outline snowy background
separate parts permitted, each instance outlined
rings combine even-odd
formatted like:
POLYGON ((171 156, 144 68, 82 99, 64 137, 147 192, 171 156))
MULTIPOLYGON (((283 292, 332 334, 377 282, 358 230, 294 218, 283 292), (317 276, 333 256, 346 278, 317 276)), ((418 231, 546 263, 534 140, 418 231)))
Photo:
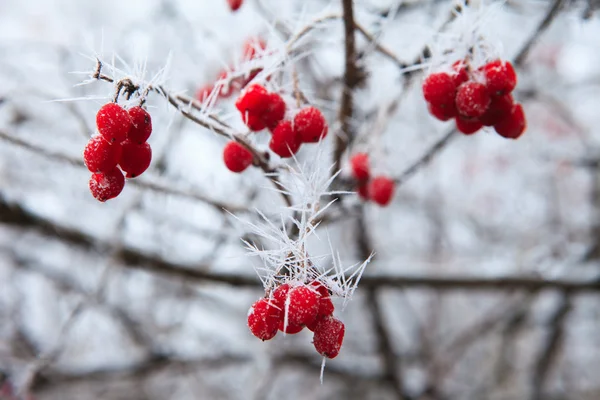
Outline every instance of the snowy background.
MULTIPOLYGON (((93 199, 87 188, 89 173, 80 161, 83 148, 94 131, 95 114, 112 96, 115 88, 106 81, 80 85, 94 69, 96 55, 135 76, 143 65, 149 80, 164 68, 165 87, 193 96, 199 88, 214 81, 223 68, 240 60, 244 40, 259 36, 281 51, 289 37, 320 16, 341 13, 341 1, 247 0, 240 10, 232 14, 224 0, 105 0, 100 2, 65 0, 0 1, 0 386, 0 398, 11 398, 9 392, 42 399, 600 399, 600 286, 600 206, 600 22, 591 2, 565 1, 547 29, 536 30, 555 2, 530 0, 499 2, 483 7, 478 0, 447 27, 453 1, 356 0, 354 18, 404 63, 411 64, 428 44, 433 49, 434 59, 423 62, 425 71, 440 65, 437 48, 482 19, 482 35, 504 59, 513 59, 532 36, 538 38, 519 67, 515 97, 525 105, 529 128, 521 139, 512 142, 486 130, 471 136, 453 135, 446 146, 398 187, 392 204, 385 208, 361 203, 351 194, 330 209, 345 216, 325 221, 307 248, 324 264, 331 263, 329 241, 346 266, 365 260, 364 239, 376 254, 350 304, 339 315, 347 327, 342 353, 326 365, 323 385, 319 381, 321 359, 314 351, 308 331, 263 343, 251 335, 246 325, 247 308, 264 293, 254 270, 261 260, 248 256, 241 239, 260 241, 222 207, 244 219, 257 222, 256 208, 278 221, 285 205, 258 167, 236 176, 225 168, 220 156, 226 140, 184 118, 159 95, 150 95, 148 106, 153 118, 153 165, 116 199, 103 204, 93 199), (581 283, 566 291, 562 282, 581 283)), ((352 151, 368 150, 378 172, 398 178, 453 127, 429 116, 420 88, 423 73, 407 74, 357 33, 357 48, 368 79, 354 92, 355 108, 351 125, 358 139, 345 156, 341 182, 348 177, 347 160, 352 151)), ((302 40, 303 56, 283 66, 297 69, 303 93, 325 113, 334 133, 344 73, 344 36, 341 18, 321 23, 302 40)), ((297 158, 327 175, 335 136, 332 132, 321 147, 302 147, 297 158)), ((234 98, 218 102, 213 111, 237 128, 243 125, 233 105, 234 98)), ((289 81, 276 87, 292 100, 289 81)), ((269 137, 261 133, 256 146, 265 149, 269 137)))

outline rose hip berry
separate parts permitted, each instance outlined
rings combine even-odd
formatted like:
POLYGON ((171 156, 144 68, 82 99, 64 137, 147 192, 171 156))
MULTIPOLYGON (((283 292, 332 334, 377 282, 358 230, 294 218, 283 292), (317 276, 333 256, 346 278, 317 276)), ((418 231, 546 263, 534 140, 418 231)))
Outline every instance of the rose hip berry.
POLYGON ((369 198, 379 205, 384 206, 388 205, 390 202, 394 193, 395 185, 394 181, 391 179, 383 176, 379 176, 370 181, 368 188, 368 194, 369 198))
POLYGON ((131 125, 127 137, 129 141, 141 144, 142 143, 147 141, 150 136, 152 132, 152 122, 150 114, 146 110, 139 106, 137 106, 128 110, 129 115, 131 119, 131 125))
POLYGON ((116 197, 122 192, 125 183, 125 179, 121 171, 116 167, 106 172, 93 173, 89 182, 89 188, 94 198, 101 202, 103 202, 116 197))
POLYGON ((457 130, 462 133, 466 135, 474 134, 483 127, 482 123, 477 119, 471 119, 465 118, 461 116, 457 116, 455 121, 457 130))
POLYGON ((273 131, 272 137, 269 144, 269 148, 276 154, 283 158, 288 158, 295 154, 301 146, 301 142, 299 137, 295 131, 293 130, 291 121, 282 121, 277 125, 273 131))
POLYGON ((293 122, 294 124, 294 129, 300 137, 303 143, 314 143, 318 142, 328 134, 328 125, 321 111, 314 107, 306 107, 299 111, 294 118, 293 122))
POLYGON ((90 171, 91 172, 106 172, 111 170, 118 165, 121 154, 121 146, 118 144, 111 144, 104 139, 100 134, 91 138, 85 148, 83 155, 85 164, 90 171))
POLYGON ((469 118, 477 118, 483 115, 487 110, 490 104, 491 100, 490 96, 485 85, 473 81, 461 84, 458 88, 456 94, 456 107, 460 115, 469 118))
POLYGON ((369 179, 370 175, 369 158, 366 153, 357 153, 351 158, 350 162, 353 176, 359 181, 365 181, 369 179))
POLYGON ((122 151, 121 158, 119 162, 119 165, 126 174, 126 178, 134 178, 139 176, 147 170, 151 162, 152 156, 152 151, 150 145, 145 142, 140 144, 127 140, 122 143, 122 151))
POLYGON ((521 104, 516 104, 513 108, 509 116, 506 117, 495 125, 494 126, 495 131, 502 136, 506 138, 515 139, 519 138, 522 135, 526 128, 526 121, 524 112, 523 108, 521 104))
POLYGON ((517 75, 511 63, 506 61, 496 60, 485 65, 482 69, 486 79, 486 85, 490 94, 499 96, 507 94, 513 91, 517 83, 517 75))
POLYGON ((122 107, 115 103, 108 103, 101 107, 96 116, 96 122, 98 130, 105 140, 109 141, 111 143, 120 143, 125 140, 130 129, 131 123, 131 119, 127 111, 125 111, 122 107))
POLYGON ((253 335, 264 341, 272 339, 276 335, 281 318, 281 310, 273 306, 267 299, 263 298, 254 303, 249 310, 247 320, 248 326, 253 335))
POLYGON ((429 75, 424 81, 422 87, 423 93, 425 100, 435 106, 440 107, 452 105, 454 103, 457 86, 453 77, 446 73, 441 72, 429 75))
POLYGON ((230 171, 238 173, 242 172, 252 164, 253 157, 250 151, 240 144, 234 141, 229 141, 226 145, 223 152, 223 159, 226 166, 230 171))
POLYGON ((344 323, 332 316, 321 319, 316 326, 314 332, 313 343, 316 350, 319 354, 331 359, 335 358, 339 353, 344 339, 345 329, 344 323))

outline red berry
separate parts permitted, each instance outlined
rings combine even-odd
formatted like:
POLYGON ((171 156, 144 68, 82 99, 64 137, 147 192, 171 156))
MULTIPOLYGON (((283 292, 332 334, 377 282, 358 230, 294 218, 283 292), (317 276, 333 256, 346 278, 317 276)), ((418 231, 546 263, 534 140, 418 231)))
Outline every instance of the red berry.
POLYGON ((291 121, 281 121, 276 127, 273 132, 269 147, 273 152, 283 158, 288 158, 295 154, 301 146, 301 142, 299 137, 295 131, 293 130, 291 121))
POLYGON ((483 115, 487 110, 490 104, 491 99, 489 94, 485 85, 477 82, 467 82, 459 85, 456 95, 456 107, 459 114, 468 118, 477 118, 483 115))
POLYGON ((115 103, 108 103, 101 107, 96 116, 96 122, 98 130, 104 139, 112 143, 120 143, 125 140, 130 129, 131 119, 128 113, 122 107, 115 103))
POLYGON ((288 323, 287 327, 285 327, 285 320, 281 319, 278 324, 278 329, 283 332, 287 334, 294 334, 298 333, 303 330, 304 326, 302 325, 295 325, 288 323))
POLYGON ((138 106, 131 108, 128 112, 132 122, 128 134, 127 139, 133 142, 142 143, 146 141, 150 136, 152 132, 152 122, 150 114, 144 109, 141 107, 138 106))
POLYGON ((500 96, 492 96, 490 105, 488 109, 485 114, 480 117, 481 123, 486 126, 492 126, 498 123, 505 118, 510 115, 514 105, 512 95, 508 94, 500 96))
POLYGON ((224 162, 226 166, 230 171, 238 173, 243 171, 251 165, 253 160, 253 156, 251 152, 242 145, 234 141, 229 141, 226 145, 224 149, 223 156, 224 162))
POLYGON ((316 143, 326 136, 328 132, 328 125, 321 111, 314 107, 306 107, 299 111, 294 118, 294 129, 300 137, 303 143, 316 143))
POLYGON ((319 309, 317 315, 318 317, 322 317, 331 315, 334 311, 334 307, 333 303, 331 299, 331 295, 329 291, 325 285, 318 281, 312 281, 311 285, 315 291, 316 290, 319 296, 319 309))
POLYGON ((237 11, 241 6, 243 2, 243 0, 227 0, 228 3, 231 10, 233 11, 237 11))
POLYGON ((369 179, 370 175, 369 156, 365 153, 357 153, 351 158, 350 162, 352 170, 353 176, 359 181, 365 181, 369 179))
POLYGON ((288 293, 290 289, 291 288, 289 284, 285 283, 276 288, 273 292, 272 297, 272 301, 274 305, 278 307, 282 310, 284 310, 287 297, 288 293))
POLYGON ((491 95, 504 95, 513 91, 517 83, 517 78, 516 73, 511 63, 499 60, 495 60, 483 66, 483 72, 486 78, 486 86, 491 95))
POLYGON ((454 103, 455 95, 457 86, 453 77, 446 73, 441 72, 429 75, 424 81, 422 87, 423 93, 425 100, 433 105, 438 106, 450 105, 450 104, 454 103))
POLYGON ((457 115, 457 111, 454 103, 440 106, 438 106, 428 103, 428 109, 431 114, 437 119, 442 121, 446 121, 453 118, 457 115))
POLYGON ((264 87, 258 84, 254 84, 247 87, 240 95, 235 104, 236 107, 244 117, 246 113, 261 116, 268 109, 270 102, 270 95, 264 87))
POLYGON ((243 60, 251 60, 255 58, 257 51, 265 50, 267 46, 265 41, 260 38, 250 38, 244 43, 243 48, 243 60))
POLYGON ((361 200, 366 201, 370 200, 369 199, 369 185, 366 183, 362 183, 358 186, 357 191, 357 192, 361 200))
POLYGON ((461 60, 457 60, 452 66, 454 72, 455 70, 455 75, 454 73, 453 77, 456 87, 460 86, 462 83, 467 82, 469 78, 468 73, 465 62, 461 60))
POLYGON ((273 306, 267 299, 263 298, 255 302, 249 310, 247 320, 248 326, 253 335, 264 341, 272 339, 276 335, 281 317, 281 310, 273 306))
POLYGON ((93 173, 89 182, 89 188, 92 194, 98 201, 103 202, 116 197, 122 192, 125 183, 125 179, 122 172, 115 166, 112 170, 102 173, 93 173))
POLYGON ((481 129, 483 126, 480 120, 476 119, 471 119, 465 118, 461 116, 457 116, 455 121, 456 123, 457 130, 466 135, 469 135, 474 133, 481 129))
POLYGON ((390 202, 394 193, 395 185, 394 181, 391 179, 383 176, 379 176, 370 181, 368 188, 368 192, 369 198, 379 205, 384 206, 388 205, 390 202))
POLYGON ((502 136, 506 138, 515 139, 519 138, 522 135, 526 128, 526 121, 524 112, 523 108, 521 104, 516 104, 513 108, 511 114, 502 120, 494 126, 495 131, 502 136))
POLYGON ((286 303, 288 325, 305 325, 311 323, 316 319, 319 307, 319 296, 314 291, 303 285, 293 287, 289 290, 286 303))
POLYGON ((85 148, 83 153, 84 159, 84 163, 91 172, 106 172, 111 170, 118 165, 121 154, 121 146, 118 144, 111 144, 104 139, 100 134, 91 138, 85 148))
POLYGON ((243 118, 244 123, 245 123, 250 130, 256 132, 263 130, 266 126, 265 124, 259 116, 252 114, 246 114, 243 118))
POLYGON ((344 337, 345 329, 344 323, 332 316, 328 316, 319 321, 315 328, 314 332, 313 343, 315 348, 318 353, 328 358, 333 359, 338 355, 342 345, 344 337))
POLYGON ((139 176, 147 170, 151 162, 152 156, 152 151, 150 145, 146 142, 140 144, 127 140, 122 143, 122 153, 119 165, 126 174, 127 178, 134 178, 139 176))
POLYGON ((282 121, 285 115, 286 110, 286 106, 285 102, 281 96, 277 93, 273 93, 269 95, 268 106, 264 113, 260 116, 265 125, 270 129, 274 129, 280 121, 282 121))

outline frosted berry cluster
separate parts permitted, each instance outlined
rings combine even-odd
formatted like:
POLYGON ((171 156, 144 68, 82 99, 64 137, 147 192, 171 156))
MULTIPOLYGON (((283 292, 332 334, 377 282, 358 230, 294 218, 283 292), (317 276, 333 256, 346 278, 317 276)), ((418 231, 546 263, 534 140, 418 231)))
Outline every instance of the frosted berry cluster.
POLYGON ((326 358, 335 358, 339 353, 344 339, 345 327, 343 323, 333 316, 334 306, 331 300, 331 294, 325 285, 318 281, 314 281, 309 284, 297 283, 284 283, 271 292, 269 297, 261 298, 253 304, 248 313, 248 326, 253 335, 264 341, 272 339, 280 331, 290 334, 295 334, 306 328, 313 332, 313 344, 317 352, 326 358))
POLYGON ((152 155, 151 148, 147 141, 152 132, 152 124, 150 115, 144 108, 137 106, 126 110, 116 103, 108 103, 99 110, 96 117, 96 123, 99 134, 92 137, 86 146, 83 155, 85 164, 92 174, 89 183, 89 188, 93 196, 99 201, 103 202, 116 197, 122 192, 125 184, 125 177, 134 178, 142 174, 150 166, 152 155))
POLYGON ((458 130, 467 135, 474 134, 484 126, 493 126, 496 132, 503 137, 513 139, 519 138, 526 129, 526 120, 522 105, 515 102, 511 94, 517 83, 517 78, 515 70, 510 62, 499 60, 494 60, 473 71, 467 64, 461 61, 454 63, 452 73, 440 72, 429 75, 423 82, 423 93, 428 105, 429 112, 438 119, 444 121, 454 118, 458 130))
POLYGON ((366 201, 370 200, 381 206, 386 206, 391 202, 394 192, 395 186, 395 182, 391 179, 385 176, 379 176, 371 177, 369 158, 368 154, 360 152, 353 155, 350 161, 351 170, 353 176, 357 182, 357 190, 360 198, 366 201))
MULTIPOLYGON (((245 89, 235 103, 236 107, 239 111, 246 126, 253 132, 258 132, 268 128, 271 133, 271 139, 268 146, 272 152, 283 158, 288 158, 296 154, 303 143, 316 143, 326 136, 328 131, 328 125, 321 111, 314 107, 310 106, 302 108, 292 119, 285 119, 286 109, 286 104, 283 98, 277 93, 270 93, 262 85, 252 84, 245 89)), ((236 141, 231 141, 225 146, 223 157, 226 167, 233 172, 239 173, 245 170, 252 162, 253 157, 251 151, 236 141)))

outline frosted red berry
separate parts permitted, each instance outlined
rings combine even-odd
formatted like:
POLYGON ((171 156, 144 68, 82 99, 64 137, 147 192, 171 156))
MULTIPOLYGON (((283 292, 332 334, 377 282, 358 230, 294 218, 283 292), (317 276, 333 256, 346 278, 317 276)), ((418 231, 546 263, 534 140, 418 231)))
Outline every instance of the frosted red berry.
POLYGON ((316 326, 314 332, 313 343, 316 350, 321 355, 331 359, 335 358, 339 353, 344 339, 345 329, 344 323, 332 316, 321 319, 316 326))
POLYGON ((302 325, 298 325, 290 324, 289 321, 287 326, 285 326, 285 322, 282 318, 279 322, 278 329, 283 332, 287 334, 296 334, 303 330, 304 326, 302 325))
POLYGON ((281 310, 273 306, 267 299, 263 298, 254 303, 249 310, 247 320, 248 326, 253 335, 264 341, 272 339, 276 335, 281 318, 281 310))
POLYGON ((288 158, 295 154, 299 149, 301 145, 300 139, 296 132, 293 130, 291 121, 282 121, 277 125, 273 131, 271 139, 268 147, 276 154, 283 158, 288 158))
POLYGON ((368 189, 368 194, 370 199, 376 203, 382 206, 386 206, 391 202, 395 188, 395 184, 393 180, 387 177, 383 176, 379 176, 372 179, 369 184, 368 189))
POLYGON ((524 132, 526 128, 526 120, 523 108, 521 104, 516 104, 513 108, 509 116, 506 117, 494 126, 495 131, 502 136, 506 138, 515 139, 519 138, 524 132))
POLYGON ((477 82, 470 81, 459 86, 456 93, 456 107, 459 114, 468 118, 477 118, 483 115, 487 110, 490 104, 491 100, 490 96, 485 85, 477 82))
POLYGON ((146 142, 140 144, 127 140, 122 143, 122 149, 121 158, 119 162, 119 165, 126 174, 126 178, 134 178, 139 176, 144 172, 145 172, 150 165, 152 157, 152 151, 150 145, 146 142))
POLYGON ((232 11, 236 11, 240 8, 243 3, 243 0, 227 0, 229 6, 232 11))
POLYGON ((262 85, 256 84, 252 84, 245 89, 240 95, 235 104, 236 107, 244 116, 246 113, 255 115, 260 116, 267 111, 270 101, 270 96, 267 90, 262 85))
POLYGON ((303 285, 293 287, 289 290, 286 302, 288 325, 305 325, 311 323, 316 319, 319 307, 319 296, 314 291, 303 285))
POLYGON ((293 122, 294 124, 294 129, 300 137, 303 143, 316 143, 326 136, 328 132, 328 125, 321 111, 314 107, 306 107, 299 111, 294 118, 293 122))
POLYGON ((436 106, 442 106, 454 103, 455 95, 457 86, 453 77, 446 73, 442 72, 438 73, 434 73, 428 76, 424 81, 422 87, 424 97, 426 101, 436 106))
POLYGON ((257 132, 262 130, 266 128, 266 126, 262 119, 258 115, 247 113, 247 114, 243 116, 243 120, 247 127, 252 131, 257 132))
POLYGON ((499 96, 507 94, 513 91, 517 83, 517 75, 511 63, 506 61, 496 60, 485 65, 482 69, 486 79, 486 85, 490 94, 499 96))
POLYGON ((285 115, 286 109, 286 103, 280 95, 276 93, 272 93, 269 95, 267 108, 261 116, 261 119, 264 123, 269 129, 274 129, 278 123, 282 121, 285 115))
POLYGON ((465 62, 461 60, 455 62, 452 66, 454 73, 452 76, 456 87, 460 86, 463 83, 468 81, 469 79, 467 68, 465 62))
POLYGON ((100 134, 91 138, 85 147, 83 155, 85 164, 90 171, 91 172, 106 172, 111 170, 118 165, 121 154, 121 146, 118 144, 112 144, 106 141, 100 134))
POLYGON ((131 119, 127 111, 117 104, 115 103, 108 103, 101 107, 96 116, 96 122, 98 130, 105 140, 109 141, 111 143, 120 143, 125 140, 130 129, 131 123, 131 119))
POLYGON ((492 126, 498 123, 505 118, 509 116, 512 110, 514 105, 514 101, 512 95, 507 94, 500 96, 492 96, 490 104, 488 109, 479 119, 483 125, 488 126, 492 126))
POLYGON ((122 192, 125 183, 125 179, 122 172, 116 167, 110 170, 110 171, 92 174, 89 183, 89 188, 94 198, 101 202, 104 202, 118 196, 122 192))
POLYGON ((362 153, 357 153, 353 155, 350 161, 351 169, 352 169, 352 173, 355 179, 359 181, 365 181, 369 179, 370 175, 370 171, 369 158, 367 154, 360 152, 362 153))
POLYGON ((240 144, 234 141, 229 141, 226 145, 223 152, 223 159, 226 166, 230 171, 238 173, 243 171, 247 168, 252 164, 253 157, 250 151, 240 144))
POLYGON ((461 116, 456 116, 456 126, 458 131, 466 135, 473 134, 480 130, 483 126, 480 120, 476 119, 471 119, 465 118, 461 116))
POLYGON ((441 106, 434 105, 428 102, 428 109, 431 115, 432 115, 439 120, 446 121, 453 118, 457 115, 457 111, 454 103, 441 106))
POLYGON ((130 129, 128 133, 127 138, 130 142, 141 143, 146 142, 150 136, 152 132, 152 122, 150 114, 146 110, 139 106, 137 106, 128 110, 129 115, 131 119, 131 124, 130 129))

